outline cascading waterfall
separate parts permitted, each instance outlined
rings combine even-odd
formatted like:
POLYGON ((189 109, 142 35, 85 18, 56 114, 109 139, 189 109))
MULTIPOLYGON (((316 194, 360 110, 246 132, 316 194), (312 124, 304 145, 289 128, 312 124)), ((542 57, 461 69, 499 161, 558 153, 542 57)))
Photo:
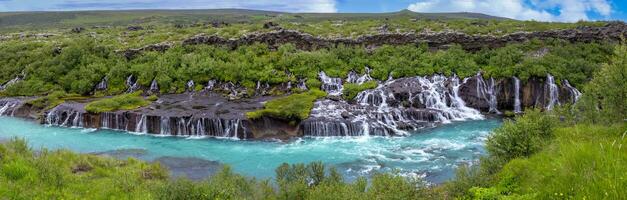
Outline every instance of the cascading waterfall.
POLYGON ((449 79, 439 75, 430 78, 426 77, 420 77, 391 80, 379 85, 376 89, 368 90, 360 92, 355 99, 357 105, 328 100, 319 101, 315 103, 310 119, 303 123, 303 130, 306 136, 361 136, 376 135, 380 136, 395 135, 405 135, 409 133, 405 130, 415 130, 436 123, 446 123, 453 120, 484 119, 479 111, 465 106, 465 103, 458 94, 460 83, 456 76, 449 79), (391 88, 406 89, 407 98, 399 99, 391 88), (405 101, 412 107, 400 105, 405 101), (425 106, 413 107, 418 104, 425 106))
MULTIPOLYGON (((104 91, 102 90, 107 90, 108 86, 108 77, 104 77, 101 81, 102 82, 100 82, 96 85, 95 90, 104 91)), ((127 80, 128 82, 128 79, 127 80)))
POLYGON ((128 89, 127 88, 127 93, 131 93, 137 91, 139 89, 139 85, 137 79, 136 81, 133 75, 129 75, 126 81, 126 85, 128 89))
POLYGON ((306 85, 306 80, 304 79, 300 79, 297 84, 297 88, 301 89, 302 90, 308 90, 308 87, 306 85))
POLYGON ((45 120, 46 124, 49 125, 67 127, 83 127, 82 115, 83 114, 79 112, 74 110, 61 109, 60 107, 55 107, 47 113, 45 120))
POLYGON ((319 71, 319 79, 321 80, 322 84, 321 89, 326 92, 328 93, 328 95, 334 96, 338 96, 342 94, 343 86, 342 79, 340 78, 332 78, 326 75, 325 71, 321 71, 320 73, 319 71))
POLYGON ((194 87, 195 85, 195 84, 193 80, 189 80, 186 85, 186 91, 191 92, 192 92, 196 89, 194 87))
POLYGON ((346 80, 346 82, 351 83, 356 83, 361 85, 362 84, 366 82, 374 80, 370 75, 370 69, 366 67, 365 69, 366 73, 360 76, 354 71, 350 71, 346 80))
POLYGON ((147 116, 142 114, 140 118, 140 119, 136 125, 135 132, 140 133, 146 133, 148 132, 147 125, 147 116))
POLYGON ((214 89, 216 82, 215 80, 209 80, 206 87, 205 86, 205 90, 210 91, 214 89))
POLYGON ((158 81, 157 83, 156 79, 154 79, 151 84, 150 87, 150 91, 153 92, 159 92, 158 81))
POLYGON ((171 134, 170 129, 171 131, 170 122, 170 117, 165 116, 161 116, 160 119, 160 135, 166 136, 171 134))
POLYGON ((517 113, 521 113, 522 111, 520 97, 520 81, 517 77, 513 77, 514 81, 514 94, 515 98, 514 99, 514 112, 517 113))
POLYGON ((547 74, 547 79, 545 88, 547 88, 549 92, 549 100, 546 106, 547 111, 548 110, 552 110, 556 104, 559 105, 559 99, 558 101, 559 95, 559 89, 557 85, 555 83, 553 75, 547 74))
POLYGON ((498 114, 502 113, 498 110, 497 106, 498 108, 497 96, 495 88, 495 82, 493 78, 490 78, 489 84, 486 84, 486 83, 482 77, 481 73, 479 73, 475 76, 476 80, 477 96, 484 99, 488 104, 489 108, 489 112, 498 114))
POLYGON ((572 102, 572 103, 576 103, 579 99, 581 97, 582 93, 574 87, 569 84, 568 80, 563 80, 563 86, 570 91, 572 102))
POLYGON ((11 85, 12 85, 22 80, 22 79, 24 79, 19 76, 17 76, 17 77, 11 80, 4 84, 5 85, 0 84, 0 90, 4 90, 5 89, 11 85))
POLYGON ((20 103, 16 101, 3 101, 5 102, 0 102, 0 116, 14 116, 14 113, 16 108, 20 103))

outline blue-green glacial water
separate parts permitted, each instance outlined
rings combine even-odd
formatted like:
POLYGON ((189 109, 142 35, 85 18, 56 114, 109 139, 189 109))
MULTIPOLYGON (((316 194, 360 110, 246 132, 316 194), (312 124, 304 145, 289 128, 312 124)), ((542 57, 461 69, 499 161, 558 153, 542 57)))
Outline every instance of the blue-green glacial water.
POLYGON ((137 157, 149 161, 166 158, 187 158, 168 161, 179 165, 172 173, 181 174, 207 173, 206 163, 202 164, 206 168, 195 166, 199 159, 231 165, 237 173, 260 178, 271 178, 274 174, 274 169, 282 163, 308 163, 314 161, 321 161, 328 165, 335 166, 349 181, 358 176, 367 176, 378 171, 390 171, 396 169, 403 175, 424 177, 428 182, 437 183, 453 178, 456 166, 474 161, 485 154, 484 143, 491 130, 501 125, 500 119, 493 119, 459 122, 443 125, 437 128, 423 130, 406 137, 360 137, 310 138, 298 139, 287 142, 273 141, 241 141, 224 139, 165 137, 131 134, 119 131, 53 127, 42 125, 32 121, 7 117, 0 117, 0 140, 6 140, 16 136, 25 138, 33 148, 68 149, 83 153, 91 153, 108 152, 109 155, 114 154, 137 157), (182 163, 190 161, 189 165, 182 163))

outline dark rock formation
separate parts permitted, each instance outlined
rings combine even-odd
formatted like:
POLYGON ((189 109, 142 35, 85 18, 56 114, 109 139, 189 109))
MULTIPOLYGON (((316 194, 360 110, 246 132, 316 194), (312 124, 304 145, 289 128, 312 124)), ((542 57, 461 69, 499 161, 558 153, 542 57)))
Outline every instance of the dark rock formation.
POLYGON ((144 30, 144 27, 140 26, 129 26, 128 25, 127 30, 132 31, 144 30))
MULTIPOLYGON (((39 119, 46 124, 69 127, 102 128, 152 134, 173 136, 216 137, 239 139, 264 139, 269 138, 284 139, 301 136, 363 136, 367 135, 386 136, 406 135, 411 131, 459 120, 483 119, 479 111, 495 113, 506 110, 515 110, 518 101, 520 107, 519 112, 526 108, 552 109, 556 105, 575 102, 581 94, 564 79, 558 84, 550 74, 545 78, 531 78, 522 82, 515 78, 487 79, 479 74, 462 80, 455 76, 449 77, 438 75, 426 77, 411 77, 388 80, 380 83, 377 88, 364 91, 351 100, 325 98, 315 102, 309 118, 301 122, 289 121, 267 117, 251 120, 246 117, 246 113, 263 107, 263 103, 277 96, 255 96, 238 99, 230 97, 233 93, 248 92, 239 90, 237 84, 209 82, 203 92, 163 95, 149 106, 134 110, 109 112, 96 114, 85 112, 85 102, 67 102, 47 111, 38 110, 27 103, 28 98, 8 98, 0 99, 0 115, 4 115, 39 119), (42 118, 38 113, 44 113, 42 118)), ((265 90, 260 82, 260 88, 251 93, 261 93, 265 90)))
POLYGON ((471 50, 478 50, 485 47, 494 48, 503 46, 508 43, 517 42, 524 42, 533 39, 538 39, 542 40, 551 39, 561 39, 573 42, 618 41, 627 36, 627 25, 619 22, 615 22, 603 27, 581 27, 574 29, 554 30, 535 32, 519 32, 501 36, 483 35, 470 35, 458 32, 441 32, 433 33, 429 32, 413 33, 383 33, 375 35, 367 35, 354 38, 329 38, 315 37, 309 34, 291 30, 281 30, 264 33, 251 34, 243 36, 238 39, 228 39, 216 36, 210 36, 200 35, 189 38, 183 41, 183 45, 207 44, 212 45, 221 45, 233 48, 243 45, 249 45, 257 42, 267 44, 271 46, 277 46, 288 43, 293 43, 300 49, 309 50, 332 47, 342 44, 350 46, 362 45, 367 47, 371 46, 394 45, 417 44, 426 43, 432 48, 445 48, 451 44, 460 44, 464 49, 471 50))
POLYGON ((271 21, 269 22, 264 23, 263 28, 266 29, 274 29, 279 28, 279 24, 278 24, 274 22, 271 21))
POLYGON ((73 33, 80 33, 85 30, 83 27, 74 27, 76 28, 72 28, 71 31, 73 33))
POLYGON ((139 54, 144 51, 156 51, 163 52, 167 50, 173 46, 173 44, 168 42, 163 42, 165 43, 154 44, 148 45, 140 48, 132 49, 128 49, 122 52, 125 58, 129 59, 128 60, 132 59, 139 54))

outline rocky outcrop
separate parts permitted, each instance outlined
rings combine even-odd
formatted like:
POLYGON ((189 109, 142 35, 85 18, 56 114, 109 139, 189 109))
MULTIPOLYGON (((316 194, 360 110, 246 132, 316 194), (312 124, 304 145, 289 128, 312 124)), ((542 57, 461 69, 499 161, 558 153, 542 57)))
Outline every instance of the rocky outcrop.
POLYGON ((451 44, 460 44, 464 49, 471 50, 478 50, 485 47, 492 48, 501 47, 508 43, 517 42, 523 42, 535 39, 543 40, 550 39, 560 39, 572 42, 617 41, 627 36, 627 25, 619 22, 614 22, 602 27, 580 27, 575 29, 555 30, 532 32, 519 32, 501 36, 485 35, 471 35, 459 32, 438 32, 434 33, 430 32, 412 33, 383 33, 375 35, 366 35, 355 38, 330 38, 316 37, 309 34, 293 30, 281 30, 263 33, 249 34, 236 39, 228 39, 213 35, 212 36, 198 35, 187 39, 183 41, 182 45, 193 45, 202 44, 226 46, 231 48, 235 48, 239 46, 257 43, 263 43, 273 47, 288 43, 293 43, 298 49, 310 50, 333 47, 340 45, 355 46, 364 46, 369 47, 387 45, 426 44, 432 48, 446 48, 451 44))
POLYGON ((173 44, 169 42, 162 42, 164 43, 153 44, 144 46, 144 47, 133 49, 129 49, 122 51, 121 51, 124 57, 128 59, 132 59, 142 52, 147 51, 156 51, 163 52, 169 49, 173 46, 173 44))
MULTIPOLYGON (((164 94, 149 106, 134 110, 109 112, 95 114, 84 111, 85 102, 67 102, 47 111, 36 110, 27 103, 28 98, 10 98, 0 99, 0 115, 41 119, 42 123, 59 126, 110 129, 157 135, 195 137, 215 137, 239 139, 286 139, 291 137, 308 136, 316 137, 327 136, 402 136, 416 130, 454 121, 483 119, 486 112, 495 113, 510 110, 521 112, 529 108, 551 109, 559 104, 574 103, 582 94, 565 80, 558 82, 550 75, 545 78, 531 78, 527 80, 519 80, 515 77, 502 79, 484 78, 481 74, 463 79, 438 75, 423 77, 407 77, 380 82, 377 88, 360 92, 354 99, 342 99, 337 96, 330 96, 315 102, 309 118, 300 122, 264 117, 252 120, 246 117, 247 112, 263 108, 265 102, 277 97, 258 95, 239 99, 229 97, 238 87, 231 83, 223 83, 209 82, 203 91, 180 94, 164 94), (43 116, 36 115, 43 112, 43 116)), ((346 80, 325 76, 319 77, 329 84, 337 82, 347 82, 361 84, 369 75, 352 73, 346 80)), ((260 83, 254 94, 264 91, 264 84, 260 83)), ((342 87, 327 88, 341 94, 342 87)), ((132 89, 134 83, 127 86, 132 89)))

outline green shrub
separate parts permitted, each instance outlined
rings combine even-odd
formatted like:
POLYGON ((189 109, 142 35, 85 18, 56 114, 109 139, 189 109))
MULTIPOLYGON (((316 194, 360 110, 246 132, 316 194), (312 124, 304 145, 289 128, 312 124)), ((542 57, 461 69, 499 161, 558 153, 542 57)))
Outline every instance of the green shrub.
POLYGON ((120 95, 109 98, 105 98, 88 103, 85 108, 88 112, 95 113, 107 112, 119 110, 130 110, 139 108, 145 106, 149 105, 151 101, 147 100, 140 96, 142 92, 138 90, 138 92, 127 94, 120 95))
POLYGON ((253 111, 247 113, 247 117, 251 119, 256 119, 264 116, 268 116, 292 121, 298 121, 303 120, 309 117, 309 113, 313 107, 314 101, 318 99, 326 96, 326 93, 317 89, 312 89, 307 92, 298 94, 293 94, 288 96, 282 97, 268 101, 264 106, 264 109, 253 111))
POLYGON ((343 98, 347 100, 351 100, 355 98, 359 93, 365 90, 372 89, 376 88, 378 84, 376 81, 370 81, 366 82, 362 83, 364 84, 348 83, 344 84, 343 93, 343 98))
POLYGON ((522 157, 528 157, 542 149, 552 139, 555 120, 552 116, 542 113, 538 110, 529 110, 525 115, 516 117, 514 121, 508 120, 504 122, 502 126, 496 129, 486 142, 486 148, 490 154, 490 156, 494 156, 497 160, 508 161, 515 158, 522 157))

